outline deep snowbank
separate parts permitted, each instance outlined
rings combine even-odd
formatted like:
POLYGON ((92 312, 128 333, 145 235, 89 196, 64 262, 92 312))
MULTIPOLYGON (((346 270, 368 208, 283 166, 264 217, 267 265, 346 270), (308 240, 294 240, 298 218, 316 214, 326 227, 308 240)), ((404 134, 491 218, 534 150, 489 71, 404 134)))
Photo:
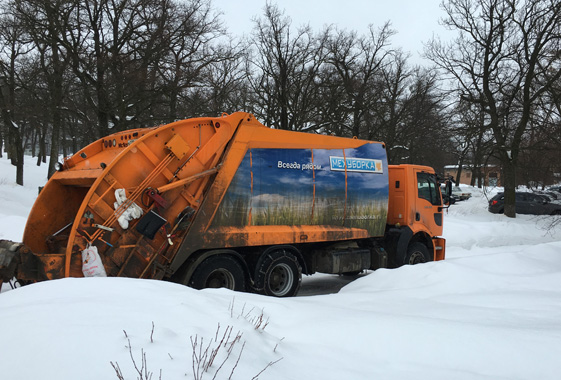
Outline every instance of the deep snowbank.
MULTIPOLYGON (((378 270, 360 278, 343 288, 338 294, 280 299, 220 290, 198 291, 166 282, 126 279, 67 279, 42 283, 0 294, 0 364, 3 379, 118 379, 110 362, 118 363, 126 379, 138 378, 129 354, 129 342, 134 359, 140 369, 142 350, 146 355, 146 363, 154 378, 170 379, 193 378, 193 341, 197 339, 196 353, 201 346, 215 348, 230 328, 229 345, 240 332, 227 360, 227 348, 220 346, 214 363, 201 378, 212 379, 218 369, 217 379, 227 379, 234 369, 232 379, 251 379, 273 362, 280 360, 260 374, 260 379, 492 379, 559 379, 557 359, 561 344, 561 231, 546 229, 553 217, 518 216, 515 220, 487 213, 485 196, 477 189, 469 189, 475 194, 470 200, 453 205, 446 216, 447 260, 391 270, 378 270)), ((19 239, 36 191, 34 182, 22 189, 3 179, 0 183, 1 202, 10 204, 0 210, 0 238, 19 239)), ((9 178, 12 169, 0 159, 0 178, 9 178)), ((45 169, 28 166, 25 173, 39 179, 45 169)))

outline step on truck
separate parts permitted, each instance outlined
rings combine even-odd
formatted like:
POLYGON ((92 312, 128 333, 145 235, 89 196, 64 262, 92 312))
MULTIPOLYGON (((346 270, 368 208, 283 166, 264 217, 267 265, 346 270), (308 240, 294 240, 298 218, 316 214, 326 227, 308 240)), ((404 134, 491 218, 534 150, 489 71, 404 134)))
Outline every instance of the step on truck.
POLYGON ((224 287, 238 291, 250 291, 279 297, 292 296, 298 292, 302 276, 318 272, 334 274, 353 274, 361 271, 441 260, 445 258, 445 241, 442 237, 443 207, 439 184, 433 168, 414 165, 388 165, 385 144, 378 142, 273 129, 261 125, 252 114, 238 112, 220 117, 193 118, 157 127, 119 132, 95 141, 61 163, 39 194, 29 215, 22 242, 0 241, 0 282, 27 284, 46 280, 94 275, 169 280, 199 289, 224 287))

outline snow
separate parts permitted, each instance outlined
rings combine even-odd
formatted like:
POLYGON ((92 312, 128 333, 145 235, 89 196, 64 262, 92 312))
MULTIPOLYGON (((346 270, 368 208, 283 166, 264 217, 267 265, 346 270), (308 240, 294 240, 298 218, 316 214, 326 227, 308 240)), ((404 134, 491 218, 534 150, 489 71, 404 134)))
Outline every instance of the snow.
MULTIPOLYGON (((259 379, 560 379, 558 357, 561 345, 561 230, 547 230, 554 217, 520 215, 515 219, 489 213, 486 208, 487 199, 482 190, 461 185, 473 194, 470 199, 453 205, 445 216, 446 260, 391 270, 382 269, 360 277, 333 294, 301 296, 289 299, 279 299, 218 289, 199 291, 168 282, 115 278, 66 279, 46 282, 6 291, 0 295, 0 371, 3 379, 119 379, 111 363, 118 365, 124 379, 147 379, 146 370, 156 379, 251 379, 258 375, 259 379), (208 349, 207 364, 215 351, 217 355, 207 372, 197 372, 197 360, 208 349), (145 368, 142 376, 135 371, 134 362, 140 370, 145 354, 145 368)), ((14 185, 15 171, 3 157, 0 161, 0 238, 19 241, 39 185, 45 182, 46 166, 36 167, 30 157, 25 168, 25 188, 14 185)), ((315 281, 337 281, 337 276, 318 275, 304 281, 304 288, 315 281)), ((490 189, 487 198, 499 190, 490 189)))

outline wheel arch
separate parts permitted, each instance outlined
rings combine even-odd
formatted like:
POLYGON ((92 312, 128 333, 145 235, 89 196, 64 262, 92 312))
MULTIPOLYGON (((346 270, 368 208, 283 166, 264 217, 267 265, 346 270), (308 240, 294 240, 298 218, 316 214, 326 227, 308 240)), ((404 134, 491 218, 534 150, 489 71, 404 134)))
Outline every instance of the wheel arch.
POLYGON ((432 257, 430 257, 430 261, 434 261, 434 245, 431 236, 425 232, 424 231, 420 231, 412 237, 408 245, 416 242, 420 243, 426 246, 429 251, 429 256, 432 251, 433 253, 432 257))
POLYGON ((247 263, 241 254, 232 249, 215 249, 217 250, 202 251, 197 254, 190 260, 185 261, 182 265, 182 269, 179 270, 180 274, 177 278, 178 281, 184 284, 188 284, 195 271, 200 264, 210 257, 221 255, 225 255, 233 257, 242 267, 244 269, 245 275, 251 284, 253 283, 253 276, 247 263))
POLYGON ((389 248, 390 253, 393 253, 395 266, 400 266, 404 263, 410 244, 417 242, 424 244, 429 251, 429 256, 432 251, 433 255, 430 257, 430 261, 434 261, 434 246, 430 235, 426 231, 422 230, 415 232, 408 226, 398 228, 393 228, 388 231, 388 238, 386 241, 386 248, 389 248))

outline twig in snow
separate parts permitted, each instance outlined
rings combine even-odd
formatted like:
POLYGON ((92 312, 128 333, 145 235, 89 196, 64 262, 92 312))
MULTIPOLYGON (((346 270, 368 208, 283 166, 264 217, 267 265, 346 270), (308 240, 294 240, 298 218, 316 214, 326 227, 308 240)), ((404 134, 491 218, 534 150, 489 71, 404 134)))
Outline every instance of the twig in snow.
POLYGON ((275 345, 274 350, 275 353, 278 346, 285 338, 284 336, 283 338, 281 338, 279 342, 275 345))
POLYGON ((254 380, 258 379, 258 376, 263 373, 266 369, 277 363, 284 358, 282 357, 277 360, 273 362, 269 362, 266 367, 262 370, 250 380, 254 380))
POLYGON ((234 372, 237 367, 244 349, 245 345, 246 342, 244 342, 241 349, 237 360, 232 370, 228 379, 229 380, 231 380, 232 377, 234 372))

